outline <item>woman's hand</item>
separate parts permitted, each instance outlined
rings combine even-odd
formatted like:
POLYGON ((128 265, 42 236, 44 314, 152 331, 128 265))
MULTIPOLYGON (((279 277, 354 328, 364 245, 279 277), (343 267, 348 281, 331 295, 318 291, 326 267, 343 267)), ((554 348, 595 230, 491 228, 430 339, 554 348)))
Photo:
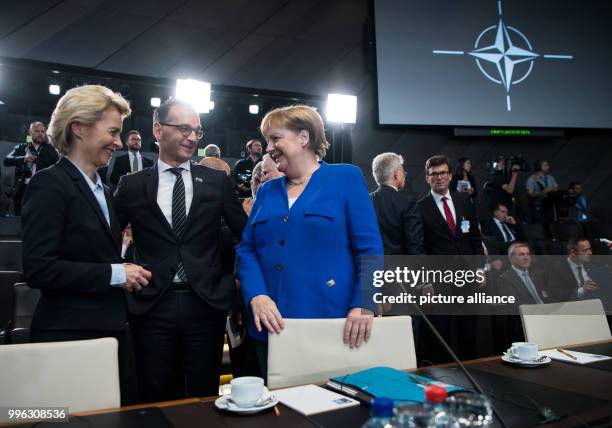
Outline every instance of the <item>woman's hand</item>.
POLYGON ((344 328, 343 338, 343 342, 349 345, 350 348, 359 347, 364 341, 368 341, 371 335, 373 318, 373 313, 367 309, 357 308, 353 308, 348 313, 344 328))
POLYGON ((142 288, 148 285, 152 275, 151 272, 138 265, 129 263, 124 263, 123 265, 125 269, 126 275, 126 282, 124 287, 128 292, 141 291, 142 288))
POLYGON ((251 299, 251 305, 253 313, 255 325, 258 332, 262 332, 262 324, 266 327, 269 332, 280 333, 284 328, 284 321, 274 301, 268 295, 259 295, 251 299))

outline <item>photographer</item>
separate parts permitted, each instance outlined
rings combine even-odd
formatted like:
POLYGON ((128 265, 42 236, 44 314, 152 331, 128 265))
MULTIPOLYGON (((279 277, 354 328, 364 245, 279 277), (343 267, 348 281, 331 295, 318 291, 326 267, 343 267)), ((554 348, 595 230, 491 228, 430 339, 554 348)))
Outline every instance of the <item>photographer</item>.
POLYGON ((261 161, 263 148, 261 142, 256 139, 251 139, 246 144, 246 150, 247 154, 246 158, 237 161, 234 168, 234 178, 237 185, 238 196, 241 198, 247 198, 251 196, 250 183, 253 170, 256 164, 261 161))
POLYGON ((488 209, 492 211, 496 205, 501 204, 507 207, 512 215, 515 213, 515 203, 514 199, 517 179, 519 172, 525 170, 524 162, 520 156, 510 158, 506 161, 502 156, 497 162, 490 162, 487 164, 490 176, 484 186, 485 190, 485 204, 488 209))
POLYGON ((44 124, 40 122, 34 122, 30 124, 28 132, 31 141, 16 145, 12 151, 7 155, 3 162, 4 166, 11 166, 15 167, 14 185, 11 191, 11 195, 14 203, 14 216, 21 216, 21 202, 27 185, 32 177, 36 172, 51 166, 55 164, 59 159, 58 153, 51 145, 47 143, 46 134, 46 128, 44 124))
POLYGON ((558 191, 558 186, 557 182, 553 176, 549 174, 550 168, 549 162, 545 160, 540 160, 536 162, 536 173, 529 177, 526 183, 526 188, 530 203, 530 214, 531 222, 535 224, 541 224, 545 225, 551 222, 553 217, 552 210, 552 205, 548 198, 553 194, 558 191))

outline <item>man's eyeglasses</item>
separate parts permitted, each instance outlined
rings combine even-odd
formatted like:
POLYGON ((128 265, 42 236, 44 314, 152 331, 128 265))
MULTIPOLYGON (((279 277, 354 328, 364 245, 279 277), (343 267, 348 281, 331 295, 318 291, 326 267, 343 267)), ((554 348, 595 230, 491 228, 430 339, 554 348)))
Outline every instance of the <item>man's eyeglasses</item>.
POLYGON ((189 137, 193 131, 195 133, 197 140, 199 140, 203 137, 204 133, 202 128, 201 127, 195 128, 193 128, 188 125, 177 125, 173 124, 163 123, 160 122, 159 124, 164 126, 168 126, 176 128, 185 137, 189 137))
POLYGON ((428 173, 426 174, 430 177, 434 177, 435 178, 447 176, 450 172, 448 171, 441 171, 443 172, 438 172, 428 173))

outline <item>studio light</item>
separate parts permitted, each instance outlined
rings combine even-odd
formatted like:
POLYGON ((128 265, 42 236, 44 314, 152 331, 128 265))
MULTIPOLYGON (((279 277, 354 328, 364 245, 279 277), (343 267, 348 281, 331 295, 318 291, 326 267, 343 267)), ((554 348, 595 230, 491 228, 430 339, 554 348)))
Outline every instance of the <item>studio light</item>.
POLYGON ((60 94, 61 90, 60 86, 55 84, 51 84, 50 86, 49 84, 49 93, 53 95, 58 95, 60 94))
POLYGON ((328 122, 352 124, 356 124, 357 96, 334 94, 328 94, 327 105, 327 110, 326 114, 328 122))
POLYGON ((249 105, 249 113, 255 115, 257 115, 259 112, 259 105, 255 104, 251 104, 253 105, 249 105))
POLYGON ((151 106, 156 108, 160 106, 161 104, 161 99, 157 97, 153 97, 151 98, 150 99, 150 104, 151 106))
POLYGON ((186 102, 193 106, 198 113, 208 113, 211 108, 211 87, 210 83, 191 79, 178 79, 176 85, 176 98, 186 102))

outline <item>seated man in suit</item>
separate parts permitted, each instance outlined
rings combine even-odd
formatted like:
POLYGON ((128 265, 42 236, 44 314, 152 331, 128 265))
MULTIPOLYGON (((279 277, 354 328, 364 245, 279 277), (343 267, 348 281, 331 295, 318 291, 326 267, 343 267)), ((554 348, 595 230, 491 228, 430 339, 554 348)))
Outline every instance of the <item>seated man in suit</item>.
POLYGON ((137 172, 145 168, 151 167, 154 163, 149 159, 142 156, 140 152, 142 140, 139 131, 135 130, 131 130, 127 133, 126 142, 128 149, 128 153, 125 155, 117 157, 110 178, 111 187, 116 188, 119 181, 120 177, 126 174, 137 172))
POLYGON ((417 255, 424 254, 423 231, 423 225, 417 203, 414 199, 403 193, 406 182, 406 175, 403 165, 404 161, 402 156, 390 152, 377 155, 372 161, 372 171, 378 187, 374 192, 370 194, 374 205, 384 246, 385 255, 417 255))
POLYGON ((490 218, 481 222, 481 230, 484 236, 492 237, 503 246, 506 251, 511 243, 522 240, 523 238, 523 234, 519 224, 516 221, 509 213, 507 206, 501 203, 496 203, 493 209, 493 216, 490 218))
POLYGON ((511 244, 508 250, 508 256, 511 266, 507 271, 498 278, 498 292, 502 295, 510 295, 515 296, 517 305, 524 304, 538 304, 549 303, 557 301, 556 295, 553 291, 554 278, 548 270, 541 269, 532 267, 532 261, 530 249, 527 243, 521 242, 516 242, 511 244))
POLYGON ((567 245, 568 257, 557 261, 550 266, 558 278, 559 282, 559 287, 564 293, 565 300, 600 298, 599 293, 599 282, 606 283, 606 273, 596 268, 589 266, 593 254, 590 240, 583 236, 572 236, 567 245))
POLYGON ((520 304, 543 304, 558 301, 551 291, 554 286, 554 277, 550 271, 532 267, 532 260, 529 245, 523 242, 515 242, 508 248, 508 256, 511 267, 497 279, 498 295, 515 296, 515 304, 507 306, 502 312, 509 316, 506 322, 506 331, 500 333, 505 334, 508 341, 517 341, 524 340, 520 318, 518 317, 520 304))

